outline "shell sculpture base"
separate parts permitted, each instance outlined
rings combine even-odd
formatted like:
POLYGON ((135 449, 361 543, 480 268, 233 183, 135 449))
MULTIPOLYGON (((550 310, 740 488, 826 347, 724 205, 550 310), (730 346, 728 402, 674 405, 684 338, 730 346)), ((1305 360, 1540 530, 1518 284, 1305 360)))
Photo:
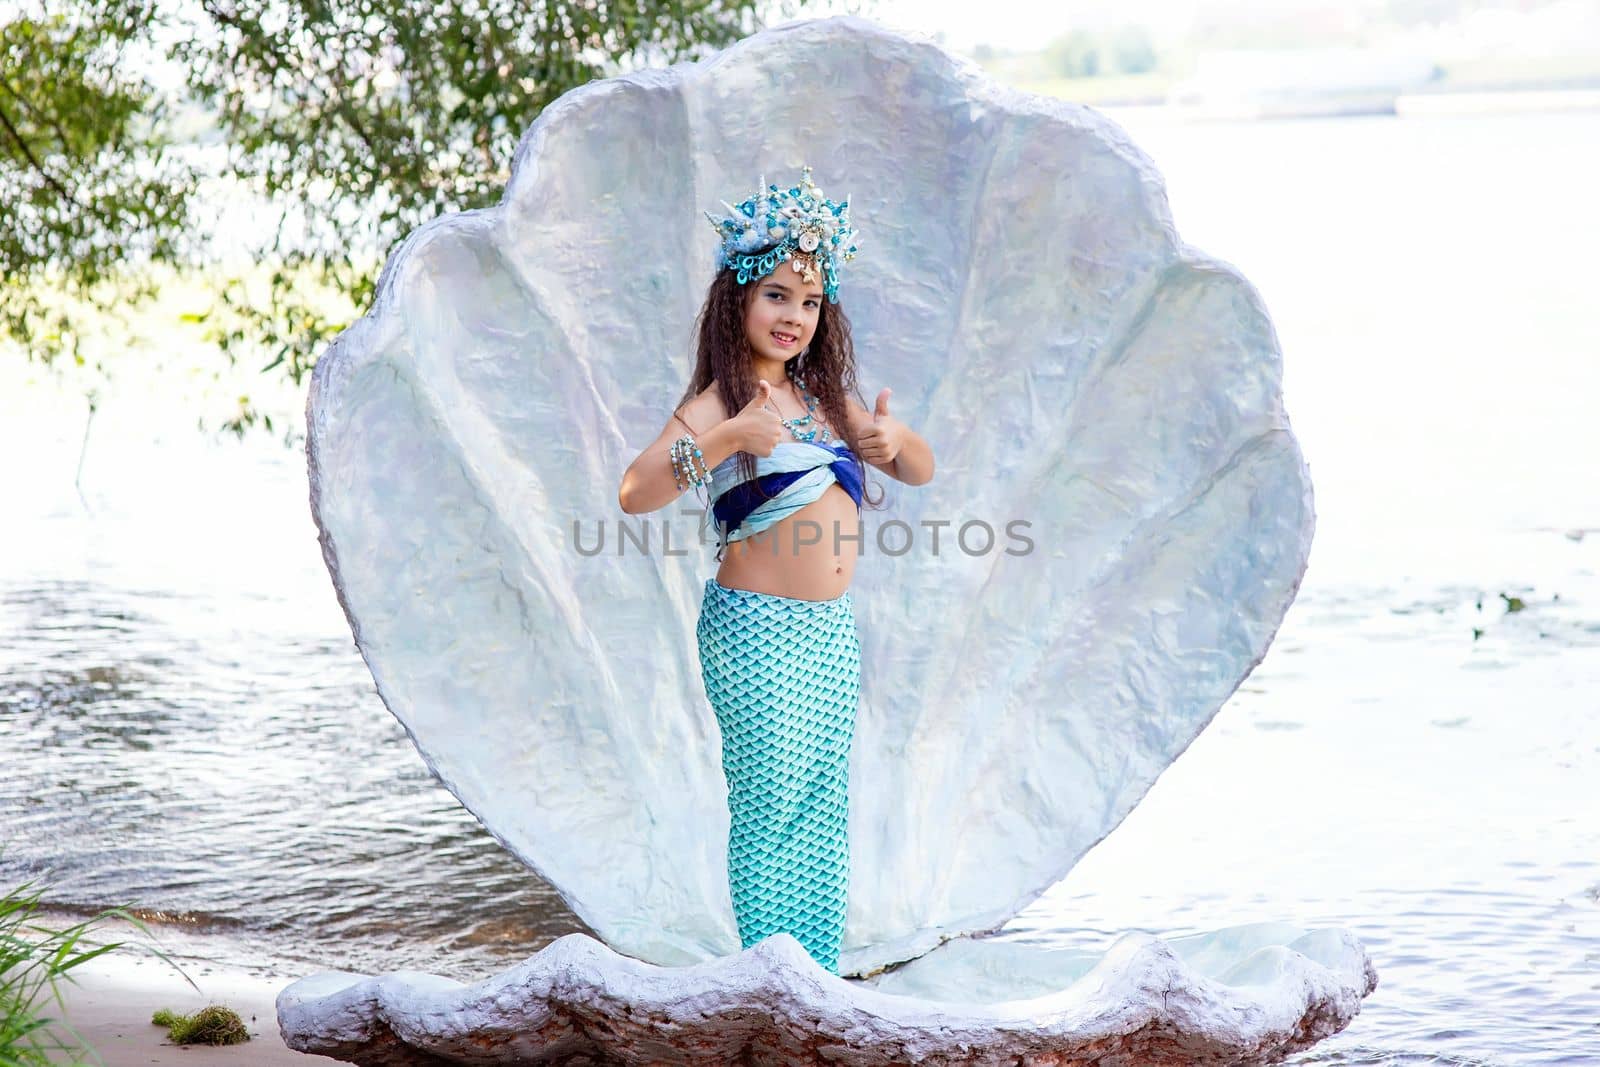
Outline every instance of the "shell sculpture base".
POLYGON ((1101 956, 1013 943, 965 940, 872 983, 828 975, 790 934, 776 934, 733 956, 684 967, 660 967, 621 956, 581 932, 564 936, 521 964, 474 986, 411 971, 375 977, 335 972, 304 978, 280 992, 277 1007, 283 1037, 291 1048, 373 1067, 451 1064, 654 1064, 857 1065, 934 1064, 1126 1065, 1187 1067, 1272 1064, 1344 1028, 1377 982, 1371 964, 1355 939, 1335 931, 1305 932, 1277 924, 1259 924, 1166 941, 1145 934, 1125 933, 1101 956), (1010 979, 1033 988, 1060 982, 1049 992, 988 1003, 1010 979))
POLYGON ((1281 351, 1261 297, 1237 269, 1179 240, 1158 169, 1115 123, 1091 108, 1009 90, 934 44, 848 17, 777 26, 704 60, 588 83, 548 106, 522 137, 500 205, 431 218, 392 253, 370 309, 317 360, 307 403, 310 501, 331 578, 379 694, 439 780, 595 934, 560 939, 518 967, 473 986, 420 974, 309 976, 282 991, 279 1022, 289 1046, 357 1063, 1269 1063, 1347 1026, 1377 979, 1351 935, 1263 924, 1170 941, 1129 933, 1103 952, 1075 951, 1065 930, 1047 947, 993 936, 1117 827, 1263 659, 1305 573, 1315 524, 1310 476, 1283 405, 1281 351), (853 585, 863 667, 848 790, 850 874, 837 976, 819 967, 787 931, 742 950, 728 885, 729 798, 693 635, 711 552, 694 554, 695 521, 656 513, 632 551, 595 535, 619 524, 616 483, 683 388, 695 316, 714 267, 715 238, 700 209, 807 163, 831 196, 847 195, 864 240, 842 288, 869 392, 892 385, 899 414, 931 442, 940 470, 915 489, 882 478, 889 510, 864 515, 863 563, 853 585))

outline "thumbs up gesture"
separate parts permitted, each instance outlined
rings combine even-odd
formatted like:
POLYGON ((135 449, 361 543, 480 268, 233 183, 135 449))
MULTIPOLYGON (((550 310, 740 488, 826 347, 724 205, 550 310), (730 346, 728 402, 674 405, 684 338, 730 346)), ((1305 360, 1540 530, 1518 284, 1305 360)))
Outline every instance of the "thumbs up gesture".
POLYGON ((858 436, 861 458, 867 462, 880 465, 892 462, 902 449, 908 429, 902 422, 889 413, 889 399, 893 390, 886 387, 878 393, 871 421, 858 436))
POLYGON ((758 383, 756 394, 734 418, 741 432, 742 449, 758 456, 770 456, 785 434, 782 419, 770 405, 771 397, 771 386, 767 380, 761 379, 758 383))

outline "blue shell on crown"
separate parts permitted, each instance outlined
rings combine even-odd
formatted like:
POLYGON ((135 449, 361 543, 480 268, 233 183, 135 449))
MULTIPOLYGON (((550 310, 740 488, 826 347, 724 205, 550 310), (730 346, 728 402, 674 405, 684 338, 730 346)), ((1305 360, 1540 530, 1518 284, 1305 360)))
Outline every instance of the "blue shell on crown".
POLYGON ((785 189, 762 182, 755 194, 736 206, 721 201, 727 215, 705 213, 721 239, 716 267, 736 270, 740 285, 771 274, 781 262, 790 261, 807 282, 815 281, 819 270, 827 300, 837 304, 838 266, 856 256, 858 235, 849 222, 849 196, 843 201, 829 201, 811 180, 811 167, 804 166, 799 184, 785 189))

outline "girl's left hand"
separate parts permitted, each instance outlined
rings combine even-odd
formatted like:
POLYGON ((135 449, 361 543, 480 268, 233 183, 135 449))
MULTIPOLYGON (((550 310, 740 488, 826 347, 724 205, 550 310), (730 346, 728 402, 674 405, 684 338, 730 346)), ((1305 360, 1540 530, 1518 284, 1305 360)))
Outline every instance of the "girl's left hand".
POLYGON ((901 450, 909 430, 901 421, 889 414, 888 403, 892 390, 886 387, 878 395, 871 421, 858 436, 861 460, 880 465, 892 462, 901 450))

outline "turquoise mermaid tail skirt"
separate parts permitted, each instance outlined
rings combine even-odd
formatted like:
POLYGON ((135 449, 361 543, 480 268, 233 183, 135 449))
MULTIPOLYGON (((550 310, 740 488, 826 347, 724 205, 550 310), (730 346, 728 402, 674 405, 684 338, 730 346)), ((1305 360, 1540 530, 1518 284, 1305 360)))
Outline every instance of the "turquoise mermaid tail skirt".
POLYGON ((730 816, 727 872, 742 949, 778 932, 791 933, 823 968, 836 975, 845 918, 849 868, 848 817, 849 758, 860 689, 860 657, 853 605, 848 592, 832 600, 814 601, 730 588, 710 579, 706 584, 697 631, 703 683, 720 728, 730 816))

